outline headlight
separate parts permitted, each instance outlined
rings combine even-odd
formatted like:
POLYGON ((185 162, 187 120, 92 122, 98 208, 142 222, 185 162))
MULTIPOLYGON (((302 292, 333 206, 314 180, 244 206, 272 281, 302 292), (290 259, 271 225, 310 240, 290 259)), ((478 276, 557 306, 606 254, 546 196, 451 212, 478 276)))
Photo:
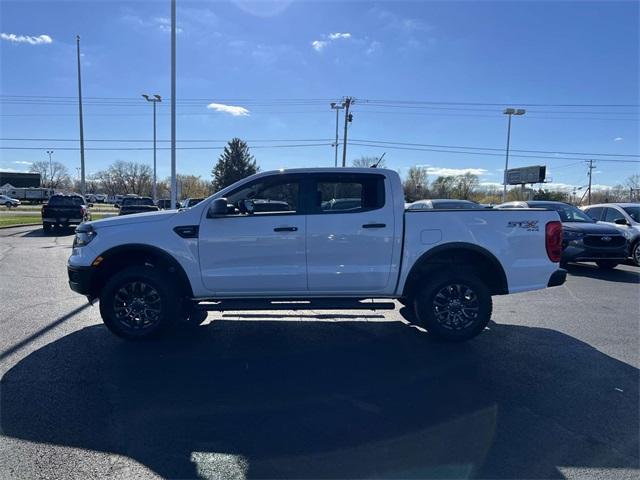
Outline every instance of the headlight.
POLYGON ((568 230, 564 230, 563 235, 564 239, 567 240, 576 240, 582 238, 585 234, 582 232, 568 230))
POLYGON ((73 244, 73 248, 86 246, 88 244, 94 239, 97 233, 91 226, 85 225, 81 225, 76 229, 76 233, 73 244))

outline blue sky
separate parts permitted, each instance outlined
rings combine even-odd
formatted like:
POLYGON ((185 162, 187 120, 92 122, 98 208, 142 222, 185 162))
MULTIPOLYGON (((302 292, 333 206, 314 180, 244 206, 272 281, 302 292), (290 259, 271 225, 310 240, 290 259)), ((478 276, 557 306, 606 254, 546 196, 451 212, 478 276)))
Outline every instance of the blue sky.
MULTIPOLYGON (((500 112, 505 105, 526 106, 527 115, 513 119, 512 149, 545 151, 548 159, 511 157, 511 166, 546 164, 555 183, 585 185, 587 168, 581 158, 635 159, 639 157, 581 156, 552 152, 577 152, 638 155, 638 108, 585 105, 638 105, 638 2, 318 2, 296 1, 258 2, 190 2, 178 0, 178 140, 225 140, 235 136, 247 139, 262 169, 333 165, 333 149, 328 145, 335 133, 335 115, 328 102, 349 95, 356 98, 348 138, 373 142, 377 146, 349 145, 348 158, 386 153, 387 165, 404 173, 413 165, 426 165, 434 175, 473 169, 485 183, 500 182, 504 160, 499 150, 467 150, 436 147, 410 147, 424 150, 398 149, 388 142, 504 149, 507 118, 500 112), (271 145, 294 145, 302 142, 324 146, 262 148, 271 145), (445 102, 438 104, 402 104, 397 101, 445 102), (279 99, 301 99, 288 104, 279 99), (210 103, 226 105, 208 109, 210 103)), ((76 96, 75 35, 81 35, 86 140, 111 140, 85 143, 87 148, 151 147, 148 143, 124 143, 119 140, 151 140, 151 108, 139 95, 158 93, 164 97, 158 114, 158 137, 169 140, 169 1, 107 2, 2 2, 0 27, 2 138, 76 139, 78 135, 77 106, 61 97, 76 96), (48 98, 13 98, 18 95, 48 98)), ((80 159, 76 142, 2 140, 0 169, 27 170, 28 162, 47 159, 45 149, 54 149, 54 158, 75 171, 80 159), (11 146, 38 148, 34 150, 10 150, 11 146)), ((204 150, 178 150, 178 171, 210 177, 210 169, 219 155, 222 142, 180 142, 181 147, 211 147, 204 150)), ((101 170, 116 160, 152 161, 151 150, 86 150, 87 173, 101 170)), ((639 171, 639 163, 597 162, 595 184, 612 185, 639 171)), ((169 150, 158 151, 159 177, 169 174, 169 150)))

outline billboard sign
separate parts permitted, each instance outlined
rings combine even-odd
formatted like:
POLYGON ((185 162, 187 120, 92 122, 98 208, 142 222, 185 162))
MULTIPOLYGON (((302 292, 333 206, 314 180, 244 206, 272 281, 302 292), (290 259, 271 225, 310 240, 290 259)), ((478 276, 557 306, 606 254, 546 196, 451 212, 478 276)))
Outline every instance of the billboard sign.
POLYGON ((542 183, 545 181, 546 171, 546 166, 530 166, 528 167, 523 167, 511 169, 508 169, 506 175, 506 183, 510 185, 530 184, 537 183, 542 183))

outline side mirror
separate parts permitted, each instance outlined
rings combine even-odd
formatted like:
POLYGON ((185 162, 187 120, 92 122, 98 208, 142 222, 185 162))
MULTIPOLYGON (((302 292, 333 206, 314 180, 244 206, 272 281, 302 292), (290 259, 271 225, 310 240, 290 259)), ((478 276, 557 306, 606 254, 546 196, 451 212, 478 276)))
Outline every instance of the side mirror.
POLYGON ((208 212, 208 218, 213 218, 227 215, 228 211, 228 206, 226 198, 217 198, 211 202, 208 212))
POLYGON ((88 203, 88 207, 92 207, 95 205, 92 203, 88 203))
POLYGON ((622 225, 627 226, 628 224, 627 220, 623 218, 619 218, 615 220, 614 223, 618 225, 622 225))

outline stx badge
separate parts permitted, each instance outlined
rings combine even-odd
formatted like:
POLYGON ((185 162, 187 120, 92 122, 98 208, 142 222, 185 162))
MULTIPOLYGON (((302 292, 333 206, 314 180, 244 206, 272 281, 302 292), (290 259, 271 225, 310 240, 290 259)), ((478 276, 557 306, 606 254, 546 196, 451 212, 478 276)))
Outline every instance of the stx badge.
POLYGON ((525 229, 528 231, 539 231, 539 224, 538 226, 539 220, 526 220, 524 221, 509 221, 507 226, 511 228, 520 228, 525 229))

